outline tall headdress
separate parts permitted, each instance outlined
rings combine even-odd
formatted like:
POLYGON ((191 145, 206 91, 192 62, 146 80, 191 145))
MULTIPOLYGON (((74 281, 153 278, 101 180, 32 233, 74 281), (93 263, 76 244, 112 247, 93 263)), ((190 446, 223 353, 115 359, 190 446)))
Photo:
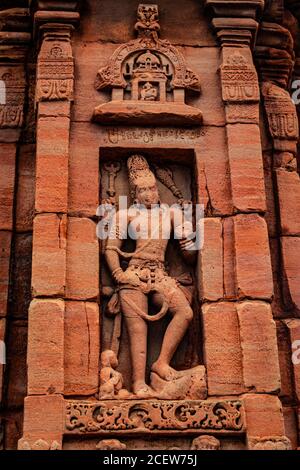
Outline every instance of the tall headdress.
POLYGON ((127 165, 129 181, 130 189, 132 200, 135 200, 136 194, 136 187, 143 187, 154 186, 156 182, 155 177, 153 173, 150 169, 147 160, 141 155, 133 155, 128 158, 127 165))

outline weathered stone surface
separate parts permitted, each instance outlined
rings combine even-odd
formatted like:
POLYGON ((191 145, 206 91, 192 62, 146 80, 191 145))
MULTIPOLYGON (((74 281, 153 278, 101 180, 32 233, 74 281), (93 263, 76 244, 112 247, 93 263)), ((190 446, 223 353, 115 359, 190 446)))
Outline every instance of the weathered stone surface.
POLYGON ((6 323, 6 319, 4 318, 0 318, 0 355, 1 353, 0 360, 0 404, 2 404, 3 391, 4 379, 4 363, 3 365, 1 359, 4 359, 3 355, 5 352, 5 345, 4 347, 5 341, 6 323))
POLYGON ((229 124, 226 126, 227 132, 227 139, 232 192, 232 199, 235 210, 243 212, 262 211, 266 211, 266 205, 264 183, 263 164, 259 128, 253 124, 229 124))
POLYGON ((245 297, 270 299, 273 294, 272 272, 271 265, 267 228, 265 220, 261 217, 255 214, 241 214, 234 217, 234 229, 236 260, 236 274, 238 294, 240 298, 245 297))
POLYGON ((11 273, 11 278, 12 284, 11 295, 9 304, 10 310, 10 315, 14 318, 23 319, 27 319, 29 306, 31 299, 31 279, 32 257, 32 233, 18 233, 15 237, 14 241, 13 262, 11 273))
POLYGON ((100 356, 99 343, 100 336, 99 325, 99 308, 96 303, 88 302, 73 302, 67 301, 66 306, 64 329, 64 395, 93 395, 98 391, 99 383, 99 354, 100 356))
POLYGON ((156 393, 158 398, 168 400, 178 400, 182 399, 197 400, 202 400, 207 398, 206 372, 204 366, 197 366, 186 371, 182 371, 179 377, 171 381, 167 381, 163 379, 157 374, 153 372, 151 373, 150 380, 151 386, 156 393))
POLYGON ((291 348, 289 331, 285 321, 281 321, 277 320, 276 323, 277 334, 278 354, 279 363, 280 367, 281 385, 280 393, 279 395, 282 403, 287 404, 294 402, 294 394, 292 364, 292 353, 291 348))
POLYGON ((289 406, 284 406, 283 409, 285 436, 291 441, 291 445, 293 450, 297 450, 298 445, 297 420, 296 411, 293 407, 289 406))
POLYGON ((235 304, 227 302, 221 302, 214 304, 204 304, 202 308, 203 320, 203 328, 204 356, 207 369, 208 395, 237 394, 242 393, 244 389, 243 384, 242 355, 239 334, 239 330, 238 319, 235 304))
POLYGON ((274 393, 279 391, 280 387, 280 375, 278 359, 278 352, 276 338, 276 330, 275 323, 273 319, 270 305, 264 302, 252 301, 248 301, 237 304, 243 362, 243 374, 245 387, 254 392, 274 393))
POLYGON ((264 394, 246 394, 243 398, 245 409, 247 425, 247 432, 248 436, 266 437, 271 436, 280 436, 284 435, 284 424, 282 412, 282 406, 278 397, 264 394))
POLYGON ((18 444, 18 448, 24 448, 24 443, 28 442, 30 448, 39 440, 41 439, 49 443, 49 448, 53 441, 59 442, 57 443, 61 445, 64 419, 64 401, 61 395, 54 395, 50 396, 30 396, 25 399, 23 437, 18 444))
POLYGON ((6 348, 7 352, 7 364, 6 368, 7 374, 7 393, 6 398, 10 408, 12 409, 23 408, 24 400, 27 390, 27 366, 26 362, 27 350, 27 329, 28 327, 27 322, 18 320, 8 323, 7 342, 6 348))
POLYGON ((8 289, 9 283, 9 272, 11 249, 11 245, 12 233, 7 231, 0 231, 0 317, 6 316, 7 312, 8 289))
POLYGON ((299 288, 300 282, 300 237, 281 237, 282 268, 283 268, 282 276, 283 288, 283 301, 287 309, 290 309, 300 313, 300 292, 299 288))
POLYGON ((34 299, 30 305, 29 314, 28 356, 27 354, 28 372, 28 395, 50 394, 54 394, 62 393, 64 389, 64 316, 65 308, 64 301, 56 299, 34 299))
POLYGON ((300 235, 300 180, 297 172, 291 172, 281 169, 276 170, 276 175, 279 206, 280 213, 281 235, 300 235))
POLYGON ((233 208, 231 197, 230 180, 230 174, 226 144, 225 128, 210 127, 208 126, 205 131, 200 144, 196 149, 196 159, 200 162, 199 167, 202 164, 208 199, 207 211, 208 215, 216 216, 232 214, 233 208))
POLYGON ((291 354, 291 365, 293 370, 294 388, 295 394, 298 401, 300 400, 300 319, 289 319, 284 321, 288 329, 290 338, 291 354))
POLYGON ((42 214, 36 216, 34 222, 33 248, 32 269, 32 291, 34 296, 64 295, 66 279, 66 215, 60 216, 53 214, 42 214))
POLYGON ((18 440, 22 437, 23 429, 23 409, 21 410, 11 410, 6 414, 5 421, 5 434, 4 438, 5 450, 17 450, 17 446, 18 440))
POLYGON ((34 208, 35 186, 35 146, 32 144, 28 144, 21 146, 18 162, 17 200, 16 203, 16 230, 19 232, 24 232, 31 231, 33 227, 34 208))
POLYGON ((35 206, 36 212, 58 212, 63 213, 67 211, 68 170, 69 138, 70 119, 63 117, 56 117, 54 118, 40 118, 38 122, 37 135, 36 168, 36 185, 35 206))
POLYGON ((223 260, 224 266, 223 270, 224 280, 224 297, 227 299, 232 299, 236 297, 237 293, 236 281, 235 262, 235 247, 233 218, 229 217, 223 219, 223 249, 224 247, 223 256, 223 260))
POLYGON ((0 230, 12 230, 13 226, 13 206, 14 192, 15 182, 16 148, 16 144, 6 144, 0 143, 0 163, 1 167, 0 180, 0 205, 1 209, 0 218, 0 230))
POLYGON ((216 301, 223 297, 223 250, 222 227, 222 222, 220 218, 204 218, 204 231, 203 248, 199 251, 200 257, 198 264, 199 266, 199 282, 201 294, 201 298, 204 300, 216 301))
POLYGON ((67 283, 66 294, 68 298, 78 300, 95 299, 99 294, 99 277, 98 254, 99 250, 96 232, 96 224, 91 220, 84 218, 76 218, 70 217, 68 221, 67 265, 67 283))

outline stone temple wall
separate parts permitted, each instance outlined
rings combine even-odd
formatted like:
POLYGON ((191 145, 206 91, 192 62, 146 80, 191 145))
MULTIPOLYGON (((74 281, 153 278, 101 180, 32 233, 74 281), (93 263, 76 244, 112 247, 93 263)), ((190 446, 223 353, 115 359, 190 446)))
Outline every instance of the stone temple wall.
MULTIPOLYGON (((0 449, 94 449, 98 448, 159 449, 221 448, 225 449, 297 449, 300 445, 300 168, 297 88, 300 77, 300 2, 293 0, 184 0, 159 0, 156 5, 141 4, 138 0, 1 0, 0 13, 0 340, 6 347, 6 365, 0 365, 0 449), (163 336, 171 320, 168 316, 148 326, 146 380, 157 393, 145 398, 134 389, 132 375, 136 358, 129 352, 133 342, 130 324, 121 313, 112 318, 106 314, 117 287, 108 267, 105 245, 96 238, 97 208, 106 199, 115 204, 115 196, 131 194, 126 166, 130 155, 143 155, 155 173, 162 202, 170 204, 187 199, 204 206, 204 244, 193 264, 190 284, 185 281, 185 292, 193 293, 187 309, 194 314, 170 364, 184 375, 168 380, 151 368, 160 352, 163 336), (118 356, 118 367, 105 363, 103 354, 110 349, 118 356), (105 376, 105 366, 124 388, 117 390, 105 376)), ((170 244, 166 256, 170 276, 179 278, 188 269, 177 244, 170 244)))

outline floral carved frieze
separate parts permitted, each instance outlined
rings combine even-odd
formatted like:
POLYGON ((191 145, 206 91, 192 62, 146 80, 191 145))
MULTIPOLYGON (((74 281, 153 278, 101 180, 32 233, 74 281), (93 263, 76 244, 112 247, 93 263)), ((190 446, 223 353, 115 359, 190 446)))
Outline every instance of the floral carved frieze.
POLYGON ((233 432, 240 433, 244 432, 244 423, 242 403, 238 401, 213 401, 199 400, 195 401, 141 400, 128 400, 124 401, 114 400, 104 400, 100 402, 66 401, 66 413, 65 434, 103 434, 116 431, 125 433, 136 432, 141 433, 171 431, 186 432, 198 430, 219 432, 224 433, 233 432))
POLYGON ((71 41, 71 26, 63 30, 54 30, 44 32, 44 38, 39 56, 37 74, 36 101, 73 100, 74 72, 74 62, 72 54, 71 41))

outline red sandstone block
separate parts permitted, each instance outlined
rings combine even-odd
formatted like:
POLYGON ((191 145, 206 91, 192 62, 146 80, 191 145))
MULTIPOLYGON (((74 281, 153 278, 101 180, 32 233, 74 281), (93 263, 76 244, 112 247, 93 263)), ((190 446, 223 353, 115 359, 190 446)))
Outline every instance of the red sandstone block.
POLYGON ((289 342, 292 349, 290 358, 292 363, 293 374, 294 380, 294 388, 297 400, 300 401, 300 319, 289 319, 284 321, 289 331, 290 340, 289 342))
MULTIPOLYGON (((215 216, 224 215, 228 215, 233 213, 233 208, 231 198, 230 179, 230 175, 227 151, 226 137, 224 128, 213 127, 211 129, 208 127, 205 135, 201 137, 201 146, 196 150, 197 168, 202 169, 202 176, 205 180, 206 192, 209 199, 209 215, 215 216), (205 160, 203 157, 205 152, 205 160)), ((198 173, 199 178, 201 173, 198 173)))
POLYGON ((281 245, 283 272, 282 276, 283 282, 283 301, 287 309, 293 309, 299 313, 300 311, 300 243, 300 237, 281 237, 281 245))
POLYGON ((223 297, 223 251, 222 228, 222 222, 220 218, 204 218, 204 241, 202 249, 200 251, 200 257, 198 265, 199 267, 199 280, 200 284, 201 298, 205 300, 215 301, 223 297))
POLYGON ((1 341, 0 348, 0 404, 2 404, 2 399, 4 380, 4 364, 2 364, 2 359, 6 359, 2 355, 5 354, 5 345, 4 347, 5 341, 6 321, 6 319, 2 318, 0 318, 0 343, 1 341))
POLYGON ((0 216, 0 230, 12 230, 13 226, 13 204, 14 198, 15 176, 16 147, 16 144, 6 144, 0 143, 0 169, 1 167, 0 176, 0 209, 1 207, 0 216))
POLYGON ((34 208, 35 186, 35 145, 31 144, 26 145, 21 145, 18 163, 18 178, 16 210, 16 230, 19 232, 24 232, 31 231, 33 227, 34 208))
POLYGON ((9 269, 10 263, 11 245, 12 233, 7 231, 0 231, 0 317, 6 316, 7 310, 8 291, 9 279, 9 269))
POLYGON ((234 229, 236 260, 236 273, 238 294, 240 298, 245 297, 269 299, 273 296, 273 287, 272 272, 267 228, 265 220, 261 217, 255 214, 241 214, 234 217, 234 229))
POLYGON ((65 290, 66 278, 66 221, 67 217, 65 215, 60 217, 55 214, 43 214, 35 217, 34 224, 33 249, 32 268, 32 291, 34 296, 40 296, 63 295, 65 290))
POLYGON ((64 351, 65 384, 64 391, 64 395, 94 395, 98 390, 99 364, 100 347, 99 342, 100 337, 99 326, 99 309, 98 304, 90 302, 74 302, 66 302, 65 322, 64 351))
POLYGON ((289 172, 283 169, 276 170, 276 174, 280 215, 281 231, 282 235, 300 235, 300 179, 297 172, 289 172))
POLYGON ((233 207, 238 211, 244 212, 257 211, 266 211, 266 205, 263 168, 260 134, 258 126, 254 124, 237 124, 231 125, 226 125, 227 133, 228 152, 231 180, 233 207))
POLYGON ((98 260, 99 254, 99 245, 96 233, 96 224, 89 219, 83 218, 76 218, 70 217, 68 221, 67 264, 67 280, 66 295, 69 299, 80 300, 93 299, 98 297, 99 293, 99 264, 98 260))
POLYGON ((64 310, 65 308, 64 301, 57 299, 34 299, 31 303, 29 311, 29 328, 27 361, 28 365, 28 395, 63 393, 64 383, 64 310))
POLYGON ((68 174, 69 138, 70 119, 65 117, 58 117, 56 118, 42 118, 38 119, 37 138, 36 169, 36 185, 35 208, 37 212, 67 212, 68 174))
POLYGON ((236 285, 235 257, 235 249, 233 218, 229 217, 223 219, 223 228, 224 264, 224 295, 226 299, 232 299, 236 297, 237 290, 236 285))
POLYGON ((257 437, 280 436, 284 435, 284 425, 281 402, 277 396, 262 394, 246 394, 243 398, 246 416, 247 435, 251 437, 257 437))
POLYGON ((208 389, 209 395, 241 394, 244 390, 243 384, 242 357, 242 353, 240 344, 238 319, 235 304, 228 302, 221 302, 213 304, 206 304, 202 305, 203 321, 204 354, 207 371, 208 389))
POLYGON ((26 447, 27 442, 31 448, 38 440, 42 439, 51 445, 55 440, 60 446, 62 443, 62 435, 64 427, 64 401, 62 395, 53 395, 49 396, 30 396, 25 399, 24 416, 23 438, 18 442, 18 449, 26 447))
POLYGON ((270 304, 258 301, 245 301, 237 305, 243 361, 243 374, 245 387, 254 392, 263 392, 267 393, 278 392, 280 388, 280 375, 278 359, 278 352, 276 338, 276 327, 273 319, 270 304))

